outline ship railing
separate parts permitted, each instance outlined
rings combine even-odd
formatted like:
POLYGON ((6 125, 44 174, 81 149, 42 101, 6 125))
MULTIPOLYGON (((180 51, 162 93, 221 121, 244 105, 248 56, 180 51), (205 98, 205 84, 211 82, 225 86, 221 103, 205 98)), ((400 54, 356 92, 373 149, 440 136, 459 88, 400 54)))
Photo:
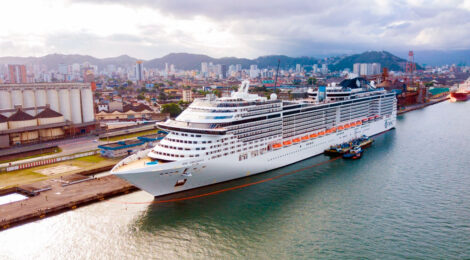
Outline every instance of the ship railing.
POLYGON ((112 168, 111 172, 115 171, 116 170, 122 166, 137 160, 139 160, 147 156, 147 154, 154 148, 150 148, 142 151, 140 151, 134 154, 129 156, 122 160, 112 168))

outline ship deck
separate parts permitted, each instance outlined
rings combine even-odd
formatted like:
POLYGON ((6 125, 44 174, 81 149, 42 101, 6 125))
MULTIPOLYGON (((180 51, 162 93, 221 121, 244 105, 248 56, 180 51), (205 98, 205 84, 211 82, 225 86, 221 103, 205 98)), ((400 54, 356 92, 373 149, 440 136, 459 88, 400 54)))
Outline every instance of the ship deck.
MULTIPOLYGON (((132 170, 146 167, 148 162, 151 162, 151 159, 148 157, 146 157, 144 158, 126 163, 115 169, 114 172, 120 172, 132 170)), ((163 163, 159 161, 158 163, 163 163)))

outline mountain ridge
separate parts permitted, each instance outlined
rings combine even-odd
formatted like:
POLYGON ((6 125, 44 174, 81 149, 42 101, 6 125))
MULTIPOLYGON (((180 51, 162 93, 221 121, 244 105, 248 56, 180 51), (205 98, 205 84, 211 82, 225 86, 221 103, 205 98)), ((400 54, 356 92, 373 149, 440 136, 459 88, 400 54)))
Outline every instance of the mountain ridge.
MULTIPOLYGON (((60 54, 56 53, 38 57, 18 57, 10 56, 0 57, 0 64, 39 64, 46 65, 47 69, 57 69, 59 64, 68 64, 89 62, 94 65, 98 65, 100 70, 104 68, 108 65, 113 65, 117 67, 130 67, 134 65, 136 61, 140 60, 144 61, 144 67, 161 69, 165 68, 165 63, 174 64, 176 68, 185 70, 200 69, 201 62, 211 62, 215 64, 223 64, 227 65, 236 64, 241 64, 243 69, 248 69, 250 65, 258 65, 258 68, 276 68, 279 59, 281 68, 294 68, 296 64, 308 65, 327 63, 330 70, 342 70, 347 68, 351 70, 354 63, 367 63, 376 62, 380 63, 382 67, 387 67, 391 70, 403 70, 406 60, 387 51, 367 51, 365 52, 356 54, 335 56, 327 59, 320 59, 310 56, 292 57, 284 55, 267 55, 258 57, 254 59, 231 57, 214 58, 204 54, 178 53, 170 53, 162 57, 148 60, 138 59, 125 54, 116 57, 98 58, 89 55, 71 54, 60 54)), ((422 58, 418 52, 415 56, 422 58)), ((417 67, 422 68, 418 63, 417 67)), ((421 59, 416 60, 421 61, 421 59)))

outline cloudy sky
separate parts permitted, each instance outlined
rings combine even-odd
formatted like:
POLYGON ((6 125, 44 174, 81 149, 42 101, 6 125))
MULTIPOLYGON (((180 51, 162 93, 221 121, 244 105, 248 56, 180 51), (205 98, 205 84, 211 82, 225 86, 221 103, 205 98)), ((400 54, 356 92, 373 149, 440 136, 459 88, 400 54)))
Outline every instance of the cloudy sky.
POLYGON ((429 1, 423 0, 287 0, 105 0, 15 0, 2 1, 0 11, 0 56, 40 56, 52 53, 77 54, 87 54, 102 58, 125 54, 144 59, 160 57, 171 52, 186 52, 207 54, 215 57, 232 56, 252 58, 267 54, 306 55, 317 56, 327 54, 350 53, 372 50, 404 51, 409 49, 420 50, 450 50, 470 48, 470 0, 429 1))

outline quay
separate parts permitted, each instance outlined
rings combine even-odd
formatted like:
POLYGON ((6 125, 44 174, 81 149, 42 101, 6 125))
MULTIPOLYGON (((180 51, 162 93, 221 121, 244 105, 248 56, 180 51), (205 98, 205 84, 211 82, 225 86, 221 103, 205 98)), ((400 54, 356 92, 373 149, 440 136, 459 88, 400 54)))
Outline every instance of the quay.
POLYGON ((418 104, 405 107, 407 108, 402 109, 397 112, 397 115, 399 115, 412 111, 424 108, 428 106, 436 104, 450 99, 449 95, 444 97, 440 98, 431 100, 430 102, 422 104, 418 104))
POLYGON ((58 214, 82 206, 116 196, 129 193, 137 190, 137 188, 123 180, 112 175, 98 178, 94 178, 86 175, 74 174, 60 179, 52 179, 44 181, 0 191, 0 195, 10 192, 19 193, 29 197, 26 199, 2 205, 0 205, 0 230, 4 230, 11 227, 58 214))

